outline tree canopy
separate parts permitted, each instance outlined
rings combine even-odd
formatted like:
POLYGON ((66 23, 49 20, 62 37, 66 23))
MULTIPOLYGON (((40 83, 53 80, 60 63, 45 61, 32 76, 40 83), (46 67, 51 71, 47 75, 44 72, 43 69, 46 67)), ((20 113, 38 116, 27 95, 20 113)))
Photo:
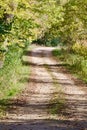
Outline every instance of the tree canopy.
POLYGON ((44 38, 46 42, 46 38, 49 42, 50 39, 58 37, 60 38, 62 42, 67 43, 68 43, 71 45, 75 43, 75 42, 79 42, 84 43, 85 39, 86 41, 87 25, 87 0, 62 0, 41 0, 43 1, 37 0, 1 0, 0 3, 0 48, 6 47, 15 43, 18 43, 18 45, 23 46, 25 41, 29 41, 30 42, 39 38, 44 38))

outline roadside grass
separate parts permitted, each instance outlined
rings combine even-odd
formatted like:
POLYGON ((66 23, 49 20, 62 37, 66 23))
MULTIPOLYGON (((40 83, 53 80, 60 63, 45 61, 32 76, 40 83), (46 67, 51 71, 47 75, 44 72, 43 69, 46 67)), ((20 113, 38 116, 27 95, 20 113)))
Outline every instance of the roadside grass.
MULTIPOLYGON (((8 107, 8 105, 6 105, 9 101, 12 98, 22 91, 26 86, 27 82, 23 82, 22 80, 22 78, 23 80, 26 75, 29 79, 30 70, 29 66, 23 65, 22 62, 22 56, 24 61, 25 57, 23 57, 23 50, 20 48, 16 46, 13 47, 11 47, 8 52, 6 56, 6 58, 3 68, 0 69, 0 117, 2 117, 6 114, 6 110, 8 107)), ((28 57, 25 58, 28 59, 28 57)))
POLYGON ((61 115, 63 114, 61 113, 65 113, 66 109, 65 111, 66 105, 65 106, 66 103, 64 97, 64 95, 60 85, 59 85, 57 80, 56 79, 56 78, 52 72, 51 73, 50 68, 47 64, 45 65, 44 65, 46 69, 51 76, 53 80, 53 86, 55 87, 56 91, 57 92, 54 92, 51 99, 49 103, 50 104, 49 107, 49 113, 53 114, 54 115, 58 115, 56 114, 61 115))
POLYGON ((61 61, 65 64, 68 64, 66 66, 69 71, 73 74, 80 79, 82 79, 86 84, 87 82, 87 56, 81 55, 80 53, 76 53, 76 52, 72 50, 62 49, 56 49, 54 50, 53 51, 53 55, 56 59, 61 61))

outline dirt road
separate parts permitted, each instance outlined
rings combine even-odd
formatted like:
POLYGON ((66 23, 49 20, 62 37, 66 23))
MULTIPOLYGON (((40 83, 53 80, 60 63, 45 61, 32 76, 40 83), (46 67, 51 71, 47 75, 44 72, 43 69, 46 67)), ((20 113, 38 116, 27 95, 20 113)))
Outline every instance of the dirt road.
POLYGON ((8 114, 7 119, 4 119, 0 121, 0 130, 87 130, 87 87, 82 84, 75 79, 69 74, 68 74, 66 70, 62 68, 63 64, 64 63, 58 62, 52 58, 52 50, 55 48, 49 47, 38 47, 29 52, 26 53, 26 56, 30 57, 28 59, 30 60, 24 62, 25 65, 30 65, 31 67, 32 72, 30 77, 28 78, 25 77, 25 81, 29 83, 28 84, 24 91, 10 104, 8 105, 12 106, 8 109, 8 114))

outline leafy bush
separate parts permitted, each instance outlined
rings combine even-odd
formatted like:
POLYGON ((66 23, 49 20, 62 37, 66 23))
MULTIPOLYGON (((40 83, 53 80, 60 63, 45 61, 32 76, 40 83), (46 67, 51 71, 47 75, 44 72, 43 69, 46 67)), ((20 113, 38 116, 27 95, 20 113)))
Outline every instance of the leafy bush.
POLYGON ((69 65, 71 70, 80 76, 80 77, 86 81, 87 79, 86 80, 87 76, 87 59, 86 59, 82 56, 81 55, 71 54, 72 55, 68 55, 66 61, 69 65))
POLYGON ((56 38, 50 37, 50 38, 44 35, 47 35, 45 34, 43 35, 45 36, 39 39, 36 40, 38 41, 35 41, 37 44, 42 45, 56 47, 54 46, 62 45, 62 43, 61 43, 59 38, 57 36, 56 38))
POLYGON ((61 55, 62 51, 59 49, 55 49, 54 51, 53 49, 53 54, 54 56, 58 56, 61 55))
POLYGON ((59 38, 49 38, 51 39, 46 41, 46 46, 53 46, 54 47, 61 44, 59 38))
POLYGON ((87 47, 84 45, 79 44, 81 43, 75 43, 72 48, 74 52, 80 55, 84 55, 82 56, 87 57, 87 47))

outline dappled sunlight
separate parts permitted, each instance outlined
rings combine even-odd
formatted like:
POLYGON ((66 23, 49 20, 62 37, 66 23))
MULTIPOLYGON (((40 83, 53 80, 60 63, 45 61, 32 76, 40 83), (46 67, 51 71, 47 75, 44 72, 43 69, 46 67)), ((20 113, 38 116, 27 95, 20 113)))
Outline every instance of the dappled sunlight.
POLYGON ((22 61, 24 65, 30 65, 31 67, 32 73, 29 78, 25 75, 24 77, 19 79, 20 82, 27 83, 27 86, 19 96, 14 98, 15 99, 10 99, 2 101, 0 101, 2 106, 7 107, 6 111, 7 111, 6 115, 6 119, 2 120, 1 119, 0 128, 2 130, 6 129, 7 130, 11 129, 14 130, 18 130, 20 129, 25 130, 29 129, 30 130, 46 130, 44 129, 53 130, 84 130, 86 129, 83 129, 87 127, 87 103, 86 99, 87 95, 86 92, 81 89, 80 90, 81 84, 78 83, 78 79, 77 81, 72 79, 72 77, 68 75, 65 71, 62 71, 62 67, 66 65, 65 63, 65 65, 61 63, 57 63, 57 61, 52 58, 52 53, 51 55, 52 47, 51 49, 43 47, 39 48, 39 52, 37 47, 35 50, 24 54, 29 58, 29 61, 25 59, 26 60, 22 61))
POLYGON ((87 0, 0 0, 0 130, 87 130, 87 0))

